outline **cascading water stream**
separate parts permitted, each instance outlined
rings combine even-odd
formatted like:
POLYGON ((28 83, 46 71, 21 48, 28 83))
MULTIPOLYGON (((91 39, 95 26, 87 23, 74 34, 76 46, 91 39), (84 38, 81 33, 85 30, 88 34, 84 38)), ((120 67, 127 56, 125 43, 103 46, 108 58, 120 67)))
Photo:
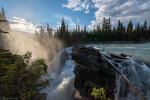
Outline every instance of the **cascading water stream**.
MULTIPOLYGON (((150 68, 143 63, 137 61, 133 58, 132 57, 127 60, 121 63, 121 67, 122 65, 121 71, 126 74, 127 74, 128 79, 141 91, 142 91, 145 97, 149 100, 150 98, 150 68)), ((121 79, 121 76, 117 74, 116 85, 116 91, 117 89, 115 96, 115 100, 121 100, 119 99, 128 100, 141 100, 141 98, 137 95, 133 94, 132 92, 128 90, 124 90, 123 88, 120 88, 120 86, 122 87, 126 87, 124 83, 124 81, 125 80, 121 79), (126 95, 125 97, 121 97, 121 93, 125 93, 126 91, 126 95)))
POLYGON ((51 85, 49 86, 45 89, 42 91, 45 92, 47 95, 47 100, 71 100, 72 98, 72 93, 74 89, 73 80, 74 82, 74 75, 73 71, 75 66, 72 60, 71 61, 71 57, 70 55, 72 51, 72 48, 68 48, 66 49, 61 51, 58 55, 54 60, 52 65, 56 67, 57 67, 57 71, 54 72, 50 71, 50 67, 49 70, 48 74, 49 72, 50 74, 48 75, 52 76, 53 80, 51 81, 51 85), (65 55, 61 55, 62 53, 66 53, 65 57, 66 55, 67 57, 66 56, 63 63, 61 60, 61 56, 63 56, 65 55))
MULTIPOLYGON (((72 94, 74 90, 74 78, 75 76, 73 72, 75 67, 75 64, 74 64, 72 59, 71 58, 72 48, 67 48, 63 50, 55 57, 55 58, 51 67, 48 68, 48 78, 51 79, 51 78, 53 79, 51 82, 50 86, 43 90, 43 92, 47 94, 47 100, 72 100, 72 94), (52 71, 51 69, 52 66, 56 69, 52 71), (64 52, 66 57, 64 57, 62 58, 64 52)), ((131 57, 129 57, 129 59, 124 61, 121 63, 119 69, 126 75, 128 79, 134 83, 134 85, 144 93, 144 96, 150 99, 150 68, 143 63, 142 63, 131 57)), ((115 100, 140 100, 138 96, 136 95, 135 95, 127 89, 125 87, 126 84, 122 76, 117 73, 116 74, 116 87, 115 100)))

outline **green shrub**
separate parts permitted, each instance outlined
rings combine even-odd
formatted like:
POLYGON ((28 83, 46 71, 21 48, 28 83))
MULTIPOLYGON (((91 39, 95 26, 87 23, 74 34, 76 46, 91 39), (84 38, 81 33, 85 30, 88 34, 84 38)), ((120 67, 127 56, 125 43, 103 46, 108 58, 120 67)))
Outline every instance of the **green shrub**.
POLYGON ((43 81, 39 81, 40 77, 45 74, 46 74, 47 70, 47 66, 44 60, 42 59, 37 59, 37 60, 32 62, 32 63, 29 62, 31 57, 31 53, 29 52, 22 56, 18 55, 15 55, 9 54, 9 57, 7 53, 7 55, 8 57, 5 56, 5 53, 1 52, 0 53, 4 53, 0 55, 4 55, 2 56, 0 56, 0 93, 0 98, 3 98, 7 100, 7 98, 17 98, 21 100, 30 100, 36 96, 38 93, 40 91, 38 90, 43 88, 49 84, 49 81, 47 80, 43 81), (6 60, 3 60, 4 59, 6 60))
POLYGON ((99 88, 93 87, 92 90, 91 95, 94 96, 95 99, 102 100, 111 100, 111 99, 106 97, 106 90, 103 88, 99 88))

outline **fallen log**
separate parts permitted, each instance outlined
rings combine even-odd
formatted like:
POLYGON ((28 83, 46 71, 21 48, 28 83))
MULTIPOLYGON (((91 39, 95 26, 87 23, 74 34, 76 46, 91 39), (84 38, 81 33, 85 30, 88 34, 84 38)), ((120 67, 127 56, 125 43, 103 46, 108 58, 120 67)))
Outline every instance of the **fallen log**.
POLYGON ((124 53, 124 55, 120 55, 112 53, 109 55, 113 58, 120 59, 127 59, 127 55, 126 57, 124 53))
MULTIPOLYGON (((140 96, 141 100, 148 100, 139 89, 135 86, 134 85, 121 71, 115 66, 117 64, 115 62, 109 59, 103 54, 101 52, 101 56, 107 63, 108 61, 108 65, 109 64, 122 76, 127 84, 129 85, 129 90, 135 94, 140 96)), ((120 64, 117 65, 122 66, 120 64)))

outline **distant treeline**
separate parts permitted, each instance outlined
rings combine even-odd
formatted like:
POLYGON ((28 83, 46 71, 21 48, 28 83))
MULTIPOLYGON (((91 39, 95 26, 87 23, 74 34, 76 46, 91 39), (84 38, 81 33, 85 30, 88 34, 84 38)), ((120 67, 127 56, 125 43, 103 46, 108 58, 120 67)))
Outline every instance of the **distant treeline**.
POLYGON ((47 23, 47 27, 46 32, 43 31, 45 30, 41 27, 40 31, 41 35, 47 32, 48 36, 52 37, 53 36, 61 39, 65 41, 66 43, 71 44, 81 43, 98 42, 104 42, 121 41, 149 41, 150 39, 150 24, 149 26, 146 19, 143 24, 140 24, 138 21, 137 25, 134 26, 131 19, 128 23, 127 26, 123 25, 123 21, 122 23, 121 20, 118 20, 118 23, 116 27, 114 27, 111 25, 111 21, 110 17, 109 19, 104 18, 101 25, 100 24, 96 27, 93 29, 89 31, 88 29, 88 32, 86 27, 85 25, 82 29, 80 25, 76 25, 75 29, 69 30, 67 22, 66 24, 63 18, 62 19, 61 24, 59 28, 54 32, 52 28, 49 28, 49 26, 47 23))
MULTIPOLYGON (((146 19, 142 24, 138 22, 136 25, 133 25, 132 20, 129 20, 128 24, 126 25, 125 26, 121 20, 118 20, 118 24, 115 27, 111 25, 111 20, 109 17, 108 19, 104 18, 101 24, 99 24, 93 29, 89 30, 88 31, 86 26, 82 27, 80 26, 82 25, 76 25, 76 27, 72 29, 69 29, 69 25, 67 24, 63 18, 62 19, 61 24, 59 28, 56 29, 58 30, 54 30, 47 24, 46 30, 45 28, 41 26, 40 31, 35 31, 36 35, 41 36, 57 37, 58 38, 62 40, 68 44, 84 43, 95 42, 104 42, 121 41, 149 41, 150 39, 150 24, 149 26, 146 19)), ((6 19, 5 13, 3 7, 2 10, 0 13, 0 31, 5 31, 9 29, 9 27, 8 23, 6 19)))

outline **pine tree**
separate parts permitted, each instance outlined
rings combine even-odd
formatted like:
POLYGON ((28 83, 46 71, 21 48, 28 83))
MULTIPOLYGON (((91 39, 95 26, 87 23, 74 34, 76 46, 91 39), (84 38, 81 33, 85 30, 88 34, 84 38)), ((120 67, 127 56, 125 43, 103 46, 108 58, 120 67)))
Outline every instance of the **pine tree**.
POLYGON ((43 36, 44 36, 43 33, 44 35, 44 30, 42 26, 40 28, 40 35, 43 36))
POLYGON ((143 25, 143 29, 146 30, 147 30, 148 26, 147 28, 147 21, 146 19, 143 25))
POLYGON ((5 12, 3 7, 1 9, 3 17, 4 15, 5 17, 5 12))
POLYGON ((66 27, 65 22, 63 17, 62 19, 60 31, 61 31, 61 36, 63 36, 66 32, 66 27))
POLYGON ((139 21, 136 27, 136 31, 139 31, 140 30, 140 26, 139 21))
POLYGON ((77 34, 78 27, 77 23, 75 29, 75 30, 77 34))
POLYGON ((9 29, 9 24, 6 18, 4 8, 2 6, 0 14, 0 30, 5 31, 3 32, 8 32, 10 28, 9 29))
POLYGON ((77 31, 79 34, 80 30, 80 25, 77 25, 77 31))
POLYGON ((124 28, 123 25, 123 24, 120 19, 119 19, 117 27, 117 31, 120 32, 122 32, 124 28))
POLYGON ((111 29, 111 19, 110 18, 108 19, 104 18, 102 24, 102 30, 105 31, 110 31, 111 29))
POLYGON ((86 25, 84 27, 84 33, 86 33, 87 32, 86 25))
POLYGON ((132 20, 130 20, 127 27, 127 30, 130 34, 132 32, 133 28, 132 20))
POLYGON ((48 22, 47 24, 47 28, 46 28, 48 36, 51 37, 52 37, 52 28, 50 28, 48 22))
POLYGON ((97 31, 101 32, 99 31, 101 31, 100 22, 97 26, 97 31))

